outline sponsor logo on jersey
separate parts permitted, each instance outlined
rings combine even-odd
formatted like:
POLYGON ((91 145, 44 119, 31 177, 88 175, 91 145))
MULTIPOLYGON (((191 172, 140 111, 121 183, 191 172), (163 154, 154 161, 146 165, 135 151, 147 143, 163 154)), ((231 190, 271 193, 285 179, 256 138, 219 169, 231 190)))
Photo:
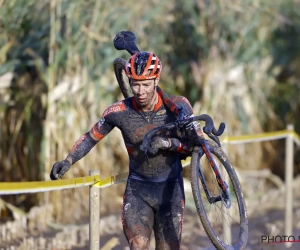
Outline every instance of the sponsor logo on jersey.
POLYGON ((100 130, 100 129, 104 123, 105 122, 105 118, 103 116, 97 123, 97 129, 100 130))
POLYGON ((102 117, 104 117, 111 113, 115 113, 118 112, 125 110, 126 110, 126 109, 125 105, 123 101, 122 101, 115 103, 109 107, 105 110, 102 117))
POLYGON ((104 139, 104 135, 100 133, 100 130, 105 121, 105 119, 103 116, 93 127, 90 131, 90 134, 93 139, 97 141, 100 141, 103 137, 104 139))
MULTIPOLYGON (((90 131, 90 135, 94 140, 99 141, 104 138, 105 135, 104 135, 100 133, 100 129, 103 123, 101 123, 102 118, 100 121, 96 123, 90 131)), ((105 121, 103 118, 103 122, 105 121)))
POLYGON ((161 110, 157 112, 156 115, 162 115, 166 113, 166 110, 161 110))
POLYGON ((136 136, 139 138, 143 138, 147 132, 151 130, 151 129, 155 127, 153 124, 148 124, 148 125, 141 127, 136 130, 136 136))
POLYGON ((86 134, 83 135, 78 139, 73 147, 72 146, 71 152, 74 152, 76 149, 82 142, 86 137, 86 134))

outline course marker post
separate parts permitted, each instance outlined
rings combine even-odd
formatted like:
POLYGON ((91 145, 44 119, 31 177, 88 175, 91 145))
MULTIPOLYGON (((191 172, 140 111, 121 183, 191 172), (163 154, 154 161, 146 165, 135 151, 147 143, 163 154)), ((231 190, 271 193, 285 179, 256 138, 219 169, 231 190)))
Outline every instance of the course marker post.
MULTIPOLYGON (((231 210, 227 211, 230 213, 228 215, 226 212, 226 208, 223 203, 222 206, 223 214, 222 221, 224 230, 223 234, 223 238, 225 241, 226 239, 228 244, 231 244, 232 238, 231 225, 232 221, 231 220, 232 216, 231 214, 231 210)), ((229 175, 227 174, 226 169, 222 167, 221 170, 221 174, 223 178, 223 182, 224 181, 228 184, 230 181, 229 175)), ((229 157, 229 150, 230 144, 227 143, 222 146, 222 147, 226 155, 229 157)), ((230 193, 230 186, 229 184, 228 190, 230 193)))
MULTIPOLYGON (((99 250, 100 248, 100 188, 97 187, 92 184, 89 188, 89 249, 92 250, 99 250)), ((89 173, 90 176, 100 175, 100 171, 98 170, 90 170, 89 173)))
MULTIPOLYGON (((293 197, 293 165, 294 147, 293 142, 294 144, 293 138, 291 134, 288 134, 286 138, 285 155, 285 196, 286 200, 285 205, 286 203, 285 210, 285 235, 289 235, 288 236, 292 235, 292 229, 293 197)), ((294 131, 294 126, 290 124, 286 127, 288 131, 294 131)), ((293 242, 286 242, 285 244, 287 248, 291 247, 292 243, 293 242)))

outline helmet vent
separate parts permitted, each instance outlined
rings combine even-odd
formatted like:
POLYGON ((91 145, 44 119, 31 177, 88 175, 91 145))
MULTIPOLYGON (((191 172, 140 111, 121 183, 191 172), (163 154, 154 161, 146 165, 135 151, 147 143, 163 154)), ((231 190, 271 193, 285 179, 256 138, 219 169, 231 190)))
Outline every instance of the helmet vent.
POLYGON ((126 66, 126 73, 128 77, 134 79, 139 80, 154 79, 159 78, 159 77, 162 67, 161 63, 158 57, 154 54, 150 52, 144 51, 135 54, 129 59, 128 60, 126 66))

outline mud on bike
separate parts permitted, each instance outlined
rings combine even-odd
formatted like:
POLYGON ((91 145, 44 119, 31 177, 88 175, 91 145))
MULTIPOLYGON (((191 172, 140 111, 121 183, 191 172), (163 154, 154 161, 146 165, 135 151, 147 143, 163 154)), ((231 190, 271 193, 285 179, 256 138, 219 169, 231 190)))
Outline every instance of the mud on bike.
MULTIPOLYGON (((228 158, 222 149, 218 136, 222 134, 225 128, 225 124, 221 123, 218 129, 214 128, 214 123, 211 117, 206 114, 192 117, 188 117, 184 112, 182 108, 173 103, 168 106, 173 106, 173 111, 177 117, 176 121, 151 129, 145 136, 140 148, 145 154, 146 161, 148 159, 147 154, 152 138, 161 132, 166 131, 175 130, 179 140, 193 148, 190 164, 190 179, 193 197, 197 212, 204 229, 214 246, 218 249, 234 250, 243 249, 247 243, 248 231, 248 222, 245 203, 237 175, 228 158), (205 121, 205 126, 201 129, 199 121, 205 121), (209 139, 204 138, 206 133, 209 139)), ((118 33, 114 40, 114 45, 117 50, 125 50, 132 55, 139 52, 136 42, 136 37, 131 31, 123 31, 118 33)), ((125 98, 132 96, 129 84, 124 73, 126 61, 122 58, 116 58, 114 62, 114 71, 121 91, 125 98)))

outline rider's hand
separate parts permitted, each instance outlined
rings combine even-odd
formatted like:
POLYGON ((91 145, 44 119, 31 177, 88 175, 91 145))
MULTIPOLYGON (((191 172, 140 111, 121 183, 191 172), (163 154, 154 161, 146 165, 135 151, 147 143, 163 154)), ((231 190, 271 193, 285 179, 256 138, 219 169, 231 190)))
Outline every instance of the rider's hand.
POLYGON ((51 180, 57 180, 63 176, 70 168, 71 167, 71 163, 67 160, 65 158, 65 160, 57 162, 53 165, 50 175, 51 180))
POLYGON ((166 149, 170 148, 171 144, 170 140, 167 138, 162 137, 158 136, 157 136, 153 138, 150 144, 149 150, 148 150, 150 154, 155 154, 157 153, 159 149, 166 149))

